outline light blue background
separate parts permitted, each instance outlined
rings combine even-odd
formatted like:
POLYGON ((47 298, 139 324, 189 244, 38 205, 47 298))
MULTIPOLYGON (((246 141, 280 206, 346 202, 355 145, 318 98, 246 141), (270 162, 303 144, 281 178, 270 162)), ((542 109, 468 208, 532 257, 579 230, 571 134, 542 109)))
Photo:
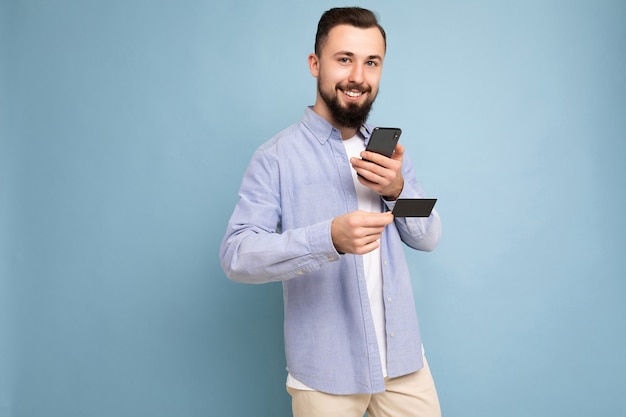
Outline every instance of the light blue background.
MULTIPOLYGON (((287 416, 291 407, 284 386, 281 285, 248 286, 229 282, 219 267, 217 251, 248 159, 259 144, 301 117, 305 106, 314 102, 315 83, 306 66, 319 16, 334 2, 240 1, 2 0, 0 6, 0 417, 287 416)), ((362 1, 378 13, 388 33, 389 47, 380 95, 370 121, 404 128, 402 140, 415 161, 421 184, 438 202, 445 232, 435 253, 410 253, 417 308, 445 416, 625 416, 626 372, 626 3, 620 0, 444 1, 362 1)))

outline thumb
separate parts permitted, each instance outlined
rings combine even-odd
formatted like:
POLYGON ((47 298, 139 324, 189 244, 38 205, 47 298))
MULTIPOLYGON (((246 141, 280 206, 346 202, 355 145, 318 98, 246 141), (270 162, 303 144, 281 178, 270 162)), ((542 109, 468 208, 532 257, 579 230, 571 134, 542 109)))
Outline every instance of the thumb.
POLYGON ((396 144, 396 146, 394 152, 392 156, 392 159, 400 161, 404 160, 403 159, 404 154, 405 150, 404 146, 400 144, 396 144))

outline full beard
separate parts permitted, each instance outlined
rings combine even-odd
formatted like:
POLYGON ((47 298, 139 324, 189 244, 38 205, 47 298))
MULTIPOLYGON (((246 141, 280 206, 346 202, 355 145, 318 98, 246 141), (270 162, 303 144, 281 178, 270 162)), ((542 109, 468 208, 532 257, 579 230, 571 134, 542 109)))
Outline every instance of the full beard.
MULTIPOLYGON (((364 124, 368 117, 374 101, 376 97, 375 95, 360 105, 352 103, 348 103, 345 107, 340 103, 338 98, 338 94, 343 94, 340 92, 334 95, 327 94, 320 88, 320 84, 318 79, 318 90, 321 96, 328 108, 335 122, 343 127, 358 129, 364 124)), ((352 89, 352 86, 348 86, 346 90, 352 89)), ((366 92, 371 95, 371 89, 366 92)))

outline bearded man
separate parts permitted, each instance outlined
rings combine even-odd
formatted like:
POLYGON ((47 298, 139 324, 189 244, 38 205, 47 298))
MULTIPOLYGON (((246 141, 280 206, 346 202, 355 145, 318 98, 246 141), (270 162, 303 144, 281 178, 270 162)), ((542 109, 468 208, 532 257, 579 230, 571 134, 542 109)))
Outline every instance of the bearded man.
POLYGON ((295 417, 362 417, 366 411, 370 417, 389 416, 440 416, 440 408, 434 383, 424 355, 403 244, 418 250, 431 251, 439 243, 441 224, 436 210, 425 218, 395 218, 391 213, 397 198, 425 198, 403 145, 397 144, 392 156, 388 157, 365 150, 374 126, 366 123, 377 94, 386 51, 386 35, 372 11, 351 7, 329 9, 319 20, 314 53, 307 58, 311 73, 317 80, 317 97, 314 105, 305 109, 303 118, 259 147, 249 163, 239 193, 240 198, 232 214, 220 250, 222 268, 231 280, 248 283, 283 282, 285 347, 288 374, 286 385, 292 397, 292 409, 295 417))

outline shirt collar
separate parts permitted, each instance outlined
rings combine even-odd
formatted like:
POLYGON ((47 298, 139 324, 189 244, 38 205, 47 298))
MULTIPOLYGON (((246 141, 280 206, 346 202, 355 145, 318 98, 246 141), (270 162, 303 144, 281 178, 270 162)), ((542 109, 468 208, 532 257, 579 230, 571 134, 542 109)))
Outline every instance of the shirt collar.
MULTIPOLYGON (((313 110, 313 106, 308 106, 301 121, 310 132, 323 144, 333 137, 341 139, 340 132, 336 129, 325 119, 314 111, 313 110)), ((364 137, 366 144, 369 140, 373 127, 366 123, 360 127, 359 132, 364 137)))

